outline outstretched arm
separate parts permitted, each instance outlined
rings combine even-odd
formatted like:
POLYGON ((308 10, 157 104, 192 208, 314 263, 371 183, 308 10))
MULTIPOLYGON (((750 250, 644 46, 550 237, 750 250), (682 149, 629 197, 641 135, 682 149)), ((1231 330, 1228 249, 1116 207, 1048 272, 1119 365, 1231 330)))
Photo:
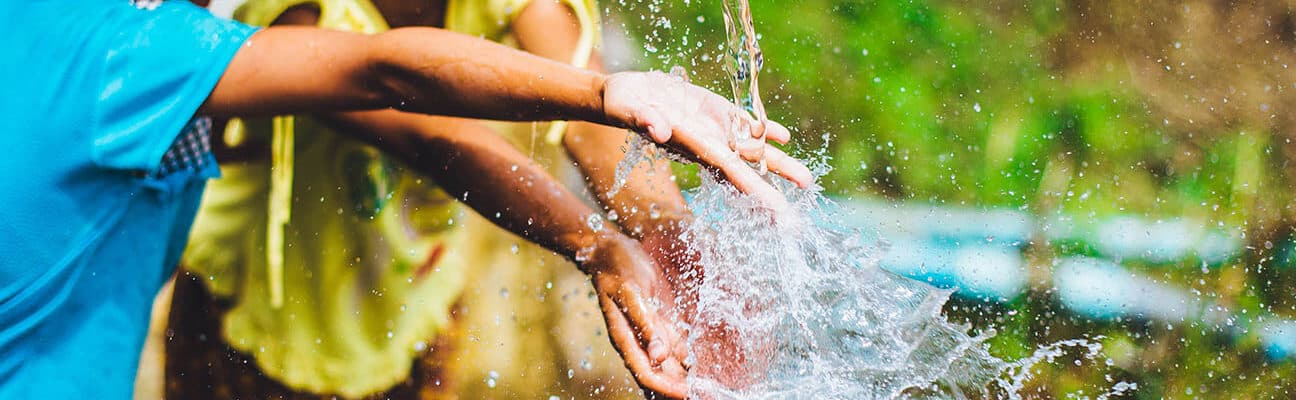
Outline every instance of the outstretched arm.
POLYGON ((385 110, 327 115, 320 117, 339 131, 349 133, 403 159, 409 165, 432 178, 443 188, 498 225, 573 260, 593 280, 613 343, 638 381, 652 393, 672 398, 683 398, 686 390, 684 361, 687 355, 684 339, 671 322, 674 296, 658 268, 636 242, 610 227, 591 227, 586 218, 595 213, 536 164, 487 127, 475 121, 444 117, 432 117, 385 110))
POLYGON ((555 62, 530 58, 521 52, 469 36, 433 28, 400 28, 373 36, 301 26, 272 26, 254 34, 236 55, 202 110, 212 116, 258 116, 322 111, 394 108, 427 114, 510 120, 545 120, 567 118, 613 123, 602 112, 603 76, 571 68, 555 62))
MULTIPOLYGON (((475 38, 432 28, 402 28, 375 35, 363 35, 305 27, 279 26, 265 29, 253 35, 235 57, 201 111, 213 116, 245 116, 393 108, 427 114, 514 120, 582 120, 635 130, 719 172, 741 190, 759 197, 776 209, 786 206, 781 196, 744 162, 731 144, 736 118, 745 118, 745 114, 716 94, 660 73, 624 73, 609 76, 582 70, 475 38)), ((768 163, 771 169, 804 186, 811 182, 808 169, 777 151, 768 163)), ((786 141, 789 133, 775 123, 768 127, 771 140, 786 141)))

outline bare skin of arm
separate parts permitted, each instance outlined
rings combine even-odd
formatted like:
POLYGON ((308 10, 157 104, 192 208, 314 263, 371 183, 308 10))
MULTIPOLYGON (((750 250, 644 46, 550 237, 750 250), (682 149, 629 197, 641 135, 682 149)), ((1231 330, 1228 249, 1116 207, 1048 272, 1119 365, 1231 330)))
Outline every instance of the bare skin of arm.
MULTIPOLYGON (((467 119, 427 116, 393 110, 317 114, 318 118, 335 130, 375 145, 433 179, 444 189, 499 226, 573 260, 593 281, 607 322, 611 339, 637 380, 652 398, 683 398, 686 390, 684 360, 687 355, 682 334, 671 328, 672 293, 660 271, 638 244, 615 229, 593 230, 585 221, 594 211, 558 183, 540 167, 483 124, 467 119), (653 309, 649 304, 661 304, 662 309, 653 309)), ((275 24, 314 25, 318 18, 318 10, 300 7, 286 11, 275 24)))
MULTIPOLYGON (((624 73, 608 75, 585 71, 478 39, 433 28, 402 28, 375 35, 362 35, 305 27, 277 26, 257 31, 234 57, 200 112, 217 117, 254 116, 394 108, 418 113, 509 120, 582 120, 634 130, 716 171, 741 190, 755 196, 777 211, 787 208, 782 196, 749 167, 729 141, 733 121, 746 116, 721 96, 661 73, 624 73)), ((600 293, 611 301, 602 301, 614 341, 641 384, 677 398, 683 388, 682 369, 673 349, 678 342, 670 339, 671 328, 632 295, 635 289, 616 289, 602 283, 600 293)), ((769 168, 804 186, 812 181, 808 170, 802 164, 770 158, 769 168)), ((620 260, 591 263, 619 266, 632 259, 618 251, 629 246, 595 246, 589 260, 620 260)), ((784 127, 772 123, 764 127, 770 140, 785 141, 791 136, 784 127)), ((545 232, 570 239, 583 236, 545 232)), ((582 248, 579 239, 567 248, 582 248)), ((783 153, 767 148, 766 155, 783 153)))
MULTIPOLYGON (((476 38, 433 28, 400 28, 376 35, 363 35, 306 27, 276 26, 255 33, 233 59, 201 111, 212 116, 248 116, 392 108, 426 114, 513 120, 581 120, 634 130, 719 172, 738 188, 757 197, 775 210, 787 208, 781 196, 747 165, 730 144, 731 124, 743 113, 720 96, 661 73, 623 73, 607 75, 581 70, 476 38)), ((768 163, 772 169, 804 187, 812 181, 808 169, 774 149, 768 163)), ((770 140, 787 141, 791 135, 784 127, 771 123, 765 127, 770 140)))
POLYGON ((637 380, 652 398, 684 398, 687 386, 685 361, 687 351, 682 333, 676 332, 671 322, 674 296, 659 268, 634 240, 610 227, 595 231, 585 222, 587 217, 595 213, 536 164, 489 128, 475 121, 454 118, 425 116, 387 110, 331 114, 320 117, 329 125, 367 141, 402 159, 421 172, 431 177, 447 192, 455 194, 476 211, 498 225, 573 260, 593 281, 614 344, 637 380), (649 304, 661 304, 659 309, 649 304))

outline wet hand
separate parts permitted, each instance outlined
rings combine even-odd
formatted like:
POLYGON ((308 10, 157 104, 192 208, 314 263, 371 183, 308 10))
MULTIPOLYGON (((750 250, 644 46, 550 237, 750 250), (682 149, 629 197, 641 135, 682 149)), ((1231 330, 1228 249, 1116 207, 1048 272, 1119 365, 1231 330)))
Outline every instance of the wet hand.
POLYGON ((645 134, 654 141, 717 172, 742 192, 755 196, 765 204, 777 210, 786 209, 786 200, 747 163, 758 162, 763 157, 768 169, 804 188, 813 183, 813 176, 806 166, 768 143, 749 144, 752 138, 763 136, 768 140, 785 144, 790 138, 790 131, 775 122, 758 123, 750 115, 719 95, 687 82, 682 78, 659 72, 627 72, 611 75, 604 83, 604 112, 610 121, 645 134))
POLYGON ((577 257, 582 269, 591 275, 613 344, 649 399, 684 399, 687 393, 686 336, 674 323, 674 297, 664 276, 635 241, 618 233, 608 233, 604 231, 593 248, 577 257))
POLYGON ((694 248, 686 232, 691 217, 687 215, 677 215, 663 221, 652 229, 646 231, 641 240, 642 246, 649 255, 662 269, 673 293, 679 318, 686 323, 694 340, 690 345, 693 350, 690 374, 712 380, 732 390, 738 390, 759 383, 769 366, 769 360, 753 348, 746 346, 739 330, 723 321, 704 321, 699 313, 699 291, 705 277, 705 270, 699 263, 699 249, 694 248))

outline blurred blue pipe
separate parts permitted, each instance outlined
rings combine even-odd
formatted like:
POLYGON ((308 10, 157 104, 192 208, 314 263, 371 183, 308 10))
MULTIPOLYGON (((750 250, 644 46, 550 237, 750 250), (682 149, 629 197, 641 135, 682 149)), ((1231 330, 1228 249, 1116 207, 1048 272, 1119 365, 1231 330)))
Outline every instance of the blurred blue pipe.
MULTIPOLYGON (((880 264, 885 269, 944 288, 955 288, 957 295, 1004 303, 1024 292, 1029 283, 1022 251, 1035 233, 1051 241, 1067 241, 1088 244, 1106 258, 1162 264, 1179 263, 1194 257, 1208 267, 1236 259, 1242 250, 1242 238, 1226 229, 1183 218, 1153 220, 1122 215, 1097 221, 1079 222, 1064 216, 1037 218, 1027 213, 1010 210, 977 210, 966 208, 898 204, 874 201, 837 199, 850 215, 845 224, 864 229, 875 229, 881 242, 890 244, 880 264)), ((1135 318, 1182 324, 1194 320, 1236 336, 1255 335, 1263 344, 1267 355, 1273 359, 1296 358, 1296 322, 1269 316, 1248 321, 1224 307, 1134 273, 1109 260, 1087 257, 1071 257, 1058 260, 1053 269, 1053 284, 1062 304, 1075 313, 1097 319, 1135 318)))
POLYGON ((875 228, 883 238, 903 236, 957 244, 980 242, 1005 244, 1024 248, 1035 233, 1052 242, 1075 242, 1090 245, 1103 256, 1119 260, 1140 261, 1157 264, 1169 264, 1195 258, 1208 265, 1217 265, 1236 258, 1241 252, 1243 243, 1237 229, 1210 226, 1204 222, 1185 218, 1175 218, 1154 220, 1130 216, 1117 216, 1094 220, 1079 221, 1069 216, 1037 217, 1025 212, 1003 209, 980 210, 964 207, 899 204, 872 200, 834 199, 851 213, 846 223, 856 227, 875 228))

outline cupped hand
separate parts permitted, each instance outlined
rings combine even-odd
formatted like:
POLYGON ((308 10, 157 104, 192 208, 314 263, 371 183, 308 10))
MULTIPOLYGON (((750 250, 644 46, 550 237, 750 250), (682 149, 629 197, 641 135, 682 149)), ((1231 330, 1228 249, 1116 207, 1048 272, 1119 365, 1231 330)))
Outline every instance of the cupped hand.
MULTIPOLYGON (((699 249, 693 248, 686 233, 691 217, 677 216, 669 220, 664 220, 653 229, 647 230, 641 240, 642 247, 661 268, 674 295, 679 318, 693 330, 691 347, 693 360, 689 374, 709 380, 735 391, 758 383, 770 366, 767 349, 764 343, 745 343, 743 336, 737 328, 723 321, 703 320, 708 317, 699 311, 700 291, 705 279, 705 270, 699 263, 699 249)), ((696 396, 706 393, 691 393, 696 396)))
POLYGON ((590 274, 607 324, 610 338, 631 372, 649 399, 684 399, 687 394, 686 335, 675 323, 674 297, 664 276, 635 241, 621 234, 604 231, 596 245, 578 259, 583 270, 590 274))
POLYGON ((803 188, 813 183, 813 177, 807 166, 767 143, 750 146, 750 138, 763 136, 768 140, 786 144, 791 134, 784 126, 768 121, 762 124, 724 98, 708 90, 688 83, 685 79, 658 72, 625 72, 610 75, 604 83, 604 112, 610 121, 645 134, 654 141, 717 172, 742 192, 755 196, 768 206, 778 209, 786 208, 786 199, 747 163, 760 161, 762 156, 768 169, 803 188))

